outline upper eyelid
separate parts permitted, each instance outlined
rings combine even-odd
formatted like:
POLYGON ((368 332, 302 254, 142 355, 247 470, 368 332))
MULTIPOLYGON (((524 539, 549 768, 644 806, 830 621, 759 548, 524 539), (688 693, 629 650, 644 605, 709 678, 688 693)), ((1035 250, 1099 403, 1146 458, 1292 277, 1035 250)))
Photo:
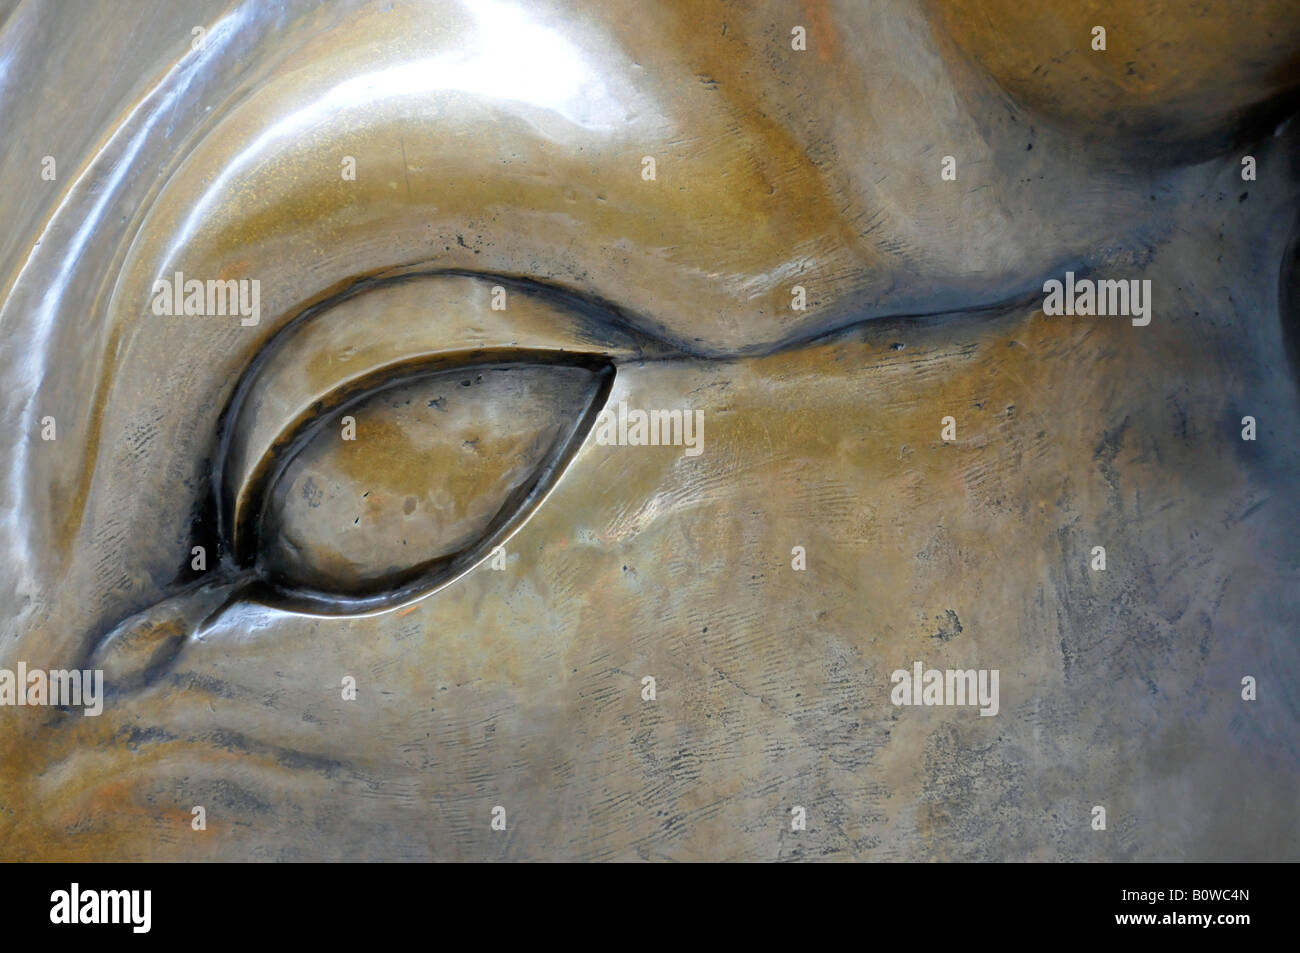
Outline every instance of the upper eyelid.
MULTIPOLYGON (((896 334, 909 325, 926 326, 962 319, 993 318, 1018 312, 1032 311, 1041 307, 1043 299, 1042 278, 1036 278, 990 302, 963 306, 947 303, 928 309, 862 317, 847 316, 827 321, 825 325, 803 328, 788 337, 766 346, 747 352, 745 356, 765 356, 793 352, 847 335, 859 333, 868 328, 881 332, 896 334)), ((1072 266, 1079 276, 1093 273, 1085 263, 1072 266)), ((1046 276, 1063 273, 1064 268, 1059 272, 1048 270, 1046 276)))
POLYGON ((321 400, 332 395, 331 406, 366 389, 372 383, 417 367, 426 370, 527 351, 539 358, 588 355, 612 362, 661 359, 680 354, 670 345, 634 330, 604 308, 569 293, 512 278, 476 273, 439 271, 409 273, 378 279, 361 279, 342 293, 310 307, 275 331, 247 366, 224 413, 218 445, 214 491, 220 538, 238 547, 238 532, 267 477, 268 461, 314 417, 329 409, 321 400), (491 293, 497 286, 505 290, 507 307, 500 311, 491 309, 491 293))

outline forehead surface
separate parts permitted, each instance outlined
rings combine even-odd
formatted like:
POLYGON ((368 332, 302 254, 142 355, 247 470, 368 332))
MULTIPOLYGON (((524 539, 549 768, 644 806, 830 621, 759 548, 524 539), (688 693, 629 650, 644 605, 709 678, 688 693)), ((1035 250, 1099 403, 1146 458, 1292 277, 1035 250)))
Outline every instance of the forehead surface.
MULTIPOLYGON (((197 4, 168 11, 159 34, 96 8, 60 40, 34 15, 9 33, 15 67, 45 44, 70 70, 11 109, 32 120, 77 83, 110 73, 105 91, 88 97, 87 114, 114 117, 106 129, 71 115, 41 143, 61 158, 65 185, 16 202, 16 221, 66 220, 67 240, 33 256, 23 276, 72 282, 43 312, 53 322, 92 307, 97 325, 126 334, 154 277, 173 271, 262 279, 269 327, 347 278, 420 262, 552 282, 615 305, 645 327, 704 354, 752 350, 852 319, 978 305, 1024 289, 1045 269, 1079 254, 1079 232, 1101 217, 1086 199, 1098 173, 1063 174, 1076 160, 1051 133, 1027 129, 991 80, 943 47, 923 9, 909 4, 733 7, 709 4, 572 4, 542 7, 484 0, 472 4, 302 5, 271 13, 250 3, 218 11, 197 4), (149 79, 127 85, 106 59, 157 66, 149 79), (944 155, 952 155, 960 170, 955 183, 939 176, 944 155), (790 306, 795 284, 807 288, 806 310, 790 306), (196 29, 203 45, 168 60, 169 46, 184 51, 196 29), (355 162, 355 180, 340 177, 343 161, 355 162), (68 276, 73 250, 84 276, 68 276), (93 45, 96 61, 75 66, 93 45)), ((1130 182, 1111 196, 1112 209, 1140 191, 1130 182)))
POLYGON ((1224 110, 1204 104, 1208 83, 1235 109, 1273 94, 1284 42, 1267 10, 1234 23, 1239 37, 1202 57, 1176 56, 1229 13, 1214 3, 1170 33, 1170 19, 1105 3, 1037 18, 993 4, 879 4, 561 3, 546 6, 479 0, 473 3, 309 4, 163 5, 152 29, 99 7, 53 36, 48 16, 18 8, 6 36, 13 75, 39 55, 61 64, 60 76, 3 107, 35 128, 77 184, 16 200, 15 222, 65 218, 70 239, 32 257, 24 276, 67 279, 73 250, 86 271, 44 315, 48 321, 92 308, 97 324, 115 334, 134 319, 152 278, 176 270, 262 279, 269 328, 348 278, 419 263, 550 281, 618 307, 643 328, 706 355, 753 351, 858 319, 979 307, 1027 292, 1061 264, 1086 264, 1088 242, 1103 233, 1110 249, 1141 246, 1147 194, 1164 181, 1151 142, 1212 133, 1224 110), (1140 84, 1097 56, 1077 90, 1028 61, 997 56, 1000 38, 1068 71, 1087 50, 1089 16, 1117 23, 1117 55, 1161 25, 1164 51, 1140 84), (1137 153, 1089 160, 1088 140, 1131 135, 1134 116, 1146 117, 1137 153), (74 86, 86 86, 85 116, 111 116, 110 124, 41 117, 74 86), (791 305, 795 284, 806 290, 805 307, 791 305), (111 63, 153 64, 154 71, 114 68, 111 63), (1252 66, 1230 67, 1238 45, 1252 66), (344 161, 355 164, 354 180, 339 175, 344 161))

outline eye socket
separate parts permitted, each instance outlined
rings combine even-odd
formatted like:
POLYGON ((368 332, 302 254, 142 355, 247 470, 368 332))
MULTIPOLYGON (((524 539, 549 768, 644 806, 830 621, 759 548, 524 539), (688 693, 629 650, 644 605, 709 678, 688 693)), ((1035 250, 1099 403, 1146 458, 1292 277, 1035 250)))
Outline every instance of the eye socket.
POLYGON ((311 304, 273 330, 235 384, 217 436, 209 520, 215 535, 197 541, 215 546, 239 596, 297 610, 338 616, 383 608, 426 594, 472 567, 515 529, 544 497, 594 424, 609 395, 617 366, 676 354, 662 342, 636 331, 609 309, 556 288, 502 276, 402 270, 359 280, 333 295, 311 304), (344 417, 354 418, 352 440, 344 440, 344 417))
POLYGON ((268 473, 241 561, 254 566, 264 586, 284 604, 328 612, 346 612, 383 606, 434 587, 477 562, 526 515, 548 489, 595 420, 613 382, 613 364, 595 356, 521 352, 509 359, 403 371, 350 393, 287 439, 268 473))

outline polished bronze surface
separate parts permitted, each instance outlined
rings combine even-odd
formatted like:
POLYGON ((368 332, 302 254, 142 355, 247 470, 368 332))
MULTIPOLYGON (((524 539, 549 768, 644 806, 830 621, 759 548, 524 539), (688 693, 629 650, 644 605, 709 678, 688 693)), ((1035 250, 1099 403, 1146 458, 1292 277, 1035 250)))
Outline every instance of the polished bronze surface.
POLYGON ((0 855, 7 859, 665 859, 1060 860, 1297 859, 1298 396, 1296 388, 1297 56, 1300 11, 1290 2, 800 2, 88 2, 68 17, 56 3, 0 1, 1 419, 4 424, 0 670, 103 669, 104 711, 0 705, 0 855), (998 713, 891 703, 891 672, 925 667, 1000 671, 998 713), (1045 281, 1149 280, 1150 319, 1045 315, 1045 281), (626 407, 702 413, 699 446, 611 443, 596 416, 626 407))

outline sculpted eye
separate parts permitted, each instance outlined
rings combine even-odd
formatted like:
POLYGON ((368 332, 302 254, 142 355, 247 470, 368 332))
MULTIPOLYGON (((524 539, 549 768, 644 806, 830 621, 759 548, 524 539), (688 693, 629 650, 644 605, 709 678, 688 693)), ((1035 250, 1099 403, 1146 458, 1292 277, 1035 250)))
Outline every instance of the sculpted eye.
POLYGON ((433 590, 484 559, 541 501, 592 427, 611 390, 617 362, 647 355, 639 336, 532 288, 495 284, 466 276, 433 275, 419 280, 394 280, 318 307, 278 332, 241 380, 226 415, 218 457, 220 544, 253 595, 286 607, 333 615, 387 607, 433 590))
POLYGON ((397 595, 434 584, 479 559, 543 493, 604 402, 613 367, 593 361, 566 363, 521 355, 515 360, 404 374, 345 401, 301 432, 281 452, 249 537, 252 559, 264 581, 293 601, 345 601, 397 595))

